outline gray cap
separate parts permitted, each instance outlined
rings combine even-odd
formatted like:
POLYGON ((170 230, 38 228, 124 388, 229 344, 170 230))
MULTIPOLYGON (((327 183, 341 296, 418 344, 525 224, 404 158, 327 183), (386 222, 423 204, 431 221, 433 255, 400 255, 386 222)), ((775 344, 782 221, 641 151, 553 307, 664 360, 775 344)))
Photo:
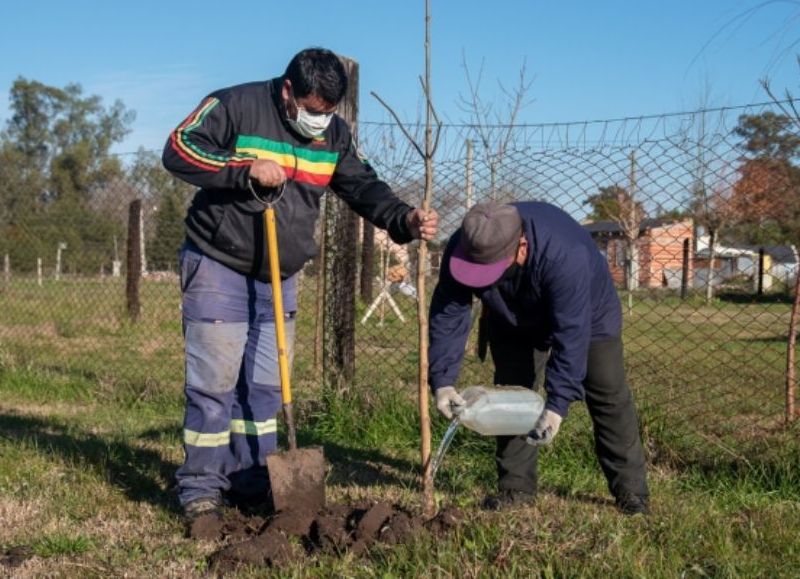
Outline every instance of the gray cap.
POLYGON ((522 232, 522 220, 516 207, 511 205, 488 202, 477 204, 472 207, 463 219, 459 244, 455 249, 450 260, 450 271, 454 278, 461 283, 473 287, 482 287, 490 285, 499 279, 506 268, 510 266, 522 232))

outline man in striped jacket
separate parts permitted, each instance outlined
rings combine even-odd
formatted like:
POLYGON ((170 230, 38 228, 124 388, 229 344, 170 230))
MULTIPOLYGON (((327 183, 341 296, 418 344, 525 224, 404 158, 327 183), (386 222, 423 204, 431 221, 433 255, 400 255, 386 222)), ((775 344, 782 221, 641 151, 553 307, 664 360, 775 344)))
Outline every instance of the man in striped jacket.
POLYGON ((263 205, 253 193, 283 191, 275 205, 288 346, 291 360, 297 304, 297 273, 317 252, 314 232, 322 195, 330 189, 362 217, 386 231, 397 244, 435 237, 438 219, 434 210, 426 213, 401 201, 360 156, 346 122, 333 112, 346 93, 347 77, 343 65, 332 51, 311 47, 294 56, 282 77, 225 88, 211 94, 171 133, 163 153, 163 165, 174 175, 198 187, 186 218, 186 241, 180 252, 183 323, 186 361, 184 439, 185 461, 177 473, 180 502, 188 519, 218 511, 224 494, 237 498, 264 500, 268 489, 264 458, 276 448, 276 414, 281 405, 274 318, 263 223, 263 205))

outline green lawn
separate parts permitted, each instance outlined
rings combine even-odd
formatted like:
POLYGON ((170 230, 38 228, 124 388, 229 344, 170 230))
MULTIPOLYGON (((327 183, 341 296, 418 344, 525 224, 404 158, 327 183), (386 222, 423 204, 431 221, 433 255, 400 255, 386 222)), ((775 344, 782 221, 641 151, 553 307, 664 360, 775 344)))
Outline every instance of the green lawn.
MULTIPOLYGON (((541 460, 541 494, 535 506, 510 515, 481 513, 477 505, 494 483, 493 442, 467 431, 458 432, 437 481, 437 500, 465 508, 468 524, 442 541, 423 536, 400 548, 378 547, 360 559, 320 557, 288 570, 286 576, 378 576, 795 577, 800 564, 800 430, 782 428, 782 391, 789 304, 718 300, 711 304, 642 295, 624 322, 629 378, 639 402, 650 470, 654 514, 648 518, 621 518, 613 508, 594 458, 585 407, 576 404, 553 447, 545 450, 541 460)), ((182 377, 179 296, 174 284, 144 282, 142 321, 134 326, 125 321, 123 283, 110 280, 73 281, 41 287, 19 280, 0 291, 0 518, 0 555, 16 545, 29 547, 34 556, 13 572, 21 576, 203 576, 212 545, 185 540, 173 492, 173 474, 181 459, 182 377)), ((416 408, 416 319, 412 300, 395 296, 408 320, 403 325, 388 308, 381 327, 376 316, 357 329, 357 380, 343 396, 320 404, 321 388, 314 376, 312 295, 303 292, 296 365, 301 443, 323 443, 330 464, 329 495, 333 501, 389 500, 418 510, 418 438, 416 408)), ((470 347, 462 383, 490 381, 491 365, 478 363, 470 347)), ((446 424, 434 418, 435 443, 446 424)), ((264 576, 254 569, 241 576, 264 576)))

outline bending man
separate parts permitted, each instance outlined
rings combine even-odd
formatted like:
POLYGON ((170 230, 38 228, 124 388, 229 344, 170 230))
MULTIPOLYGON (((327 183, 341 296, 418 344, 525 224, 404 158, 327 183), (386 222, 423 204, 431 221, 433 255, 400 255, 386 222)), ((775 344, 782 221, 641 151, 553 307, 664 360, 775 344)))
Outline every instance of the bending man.
POLYGON ((430 311, 429 376, 439 410, 448 418, 465 402, 455 389, 470 328, 473 295, 482 301, 489 347, 495 366, 494 382, 498 385, 519 385, 531 388, 543 382, 546 393, 546 406, 533 431, 526 436, 497 437, 496 457, 499 494, 486 497, 485 508, 496 509, 533 500, 537 491, 538 448, 553 441, 571 403, 585 398, 594 428, 596 454, 620 511, 629 514, 648 512, 645 461, 633 398, 624 376, 620 303, 606 262, 586 230, 562 210, 542 202, 525 202, 506 205, 487 203, 474 205, 447 244, 430 311))

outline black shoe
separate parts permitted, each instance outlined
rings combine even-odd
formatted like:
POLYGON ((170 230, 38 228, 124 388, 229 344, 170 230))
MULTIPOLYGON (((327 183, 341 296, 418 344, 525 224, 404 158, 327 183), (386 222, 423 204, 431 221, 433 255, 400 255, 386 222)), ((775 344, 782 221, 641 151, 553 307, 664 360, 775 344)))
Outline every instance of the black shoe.
POLYGON ((517 490, 511 490, 505 489, 494 495, 487 495, 482 504, 483 510, 497 511, 522 507, 533 503, 535 499, 535 494, 517 490))
POLYGON ((183 507, 183 511, 184 517, 187 522, 192 522, 203 516, 210 515, 221 519, 223 503, 219 497, 202 497, 186 503, 183 507))
POLYGON ((638 515, 636 514, 647 515, 650 513, 649 504, 649 500, 647 496, 642 496, 626 492, 624 492, 616 497, 616 506, 624 515, 638 515))

